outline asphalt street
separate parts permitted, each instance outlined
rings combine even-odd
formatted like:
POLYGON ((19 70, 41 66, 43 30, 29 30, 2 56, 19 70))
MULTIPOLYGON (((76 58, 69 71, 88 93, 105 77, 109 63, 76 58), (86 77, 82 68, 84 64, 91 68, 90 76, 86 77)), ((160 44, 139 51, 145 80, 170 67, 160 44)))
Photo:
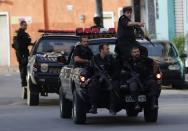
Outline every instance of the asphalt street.
POLYGON ((41 97, 40 105, 36 107, 29 107, 26 105, 26 101, 21 99, 20 94, 21 94, 20 79, 18 74, 4 74, 0 76, 0 131, 124 131, 152 131, 188 131, 188 90, 163 90, 159 102, 159 107, 160 105, 158 122, 151 124, 145 123, 143 113, 140 113, 138 117, 132 118, 127 117, 125 111, 121 111, 115 116, 110 115, 106 109, 99 109, 97 115, 93 115, 89 114, 85 125, 75 125, 71 119, 60 119, 59 114, 58 95, 54 94, 50 94, 49 97, 41 97))

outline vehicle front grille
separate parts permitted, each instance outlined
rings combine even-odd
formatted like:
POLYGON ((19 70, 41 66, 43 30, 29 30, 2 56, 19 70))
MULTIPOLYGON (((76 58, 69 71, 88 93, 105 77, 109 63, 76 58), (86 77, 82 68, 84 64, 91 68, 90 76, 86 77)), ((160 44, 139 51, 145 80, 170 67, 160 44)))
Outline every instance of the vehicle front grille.
POLYGON ((59 74, 61 70, 61 68, 49 68, 48 73, 53 74, 59 74))

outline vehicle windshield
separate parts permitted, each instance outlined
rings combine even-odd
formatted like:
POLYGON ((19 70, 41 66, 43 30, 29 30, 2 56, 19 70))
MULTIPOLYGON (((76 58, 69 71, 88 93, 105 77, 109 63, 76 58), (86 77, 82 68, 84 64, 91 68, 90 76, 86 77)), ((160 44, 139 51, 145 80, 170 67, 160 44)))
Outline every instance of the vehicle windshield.
MULTIPOLYGON (((153 57, 177 57, 178 55, 176 51, 176 50, 173 45, 167 42, 154 42, 153 44, 149 43, 143 43, 140 45, 145 46, 148 50, 148 56, 153 57)), ((98 48, 100 43, 99 42, 95 42, 97 43, 91 43, 89 46, 93 52, 95 54, 99 53, 99 49, 98 48)), ((115 54, 114 50, 115 46, 115 42, 101 42, 101 43, 105 43, 109 44, 110 52, 111 54, 115 54)))
POLYGON ((114 50, 115 46, 115 43, 111 42, 106 42, 96 43, 98 42, 90 44, 89 45, 89 46, 93 53, 95 55, 99 53, 99 45, 103 43, 105 43, 109 45, 110 53, 111 54, 115 54, 114 50))
POLYGON ((153 42, 153 44, 147 43, 142 43, 142 45, 146 47, 148 50, 148 56, 155 57, 177 57, 178 55, 175 49, 172 44, 171 44, 167 42, 153 42))
POLYGON ((35 52, 43 54, 44 53, 56 52, 58 53, 63 52, 67 55, 69 55, 72 45, 73 47, 78 41, 79 40, 74 40, 73 38, 73 40, 57 39, 43 39, 45 40, 41 40, 38 45, 37 51, 35 52))

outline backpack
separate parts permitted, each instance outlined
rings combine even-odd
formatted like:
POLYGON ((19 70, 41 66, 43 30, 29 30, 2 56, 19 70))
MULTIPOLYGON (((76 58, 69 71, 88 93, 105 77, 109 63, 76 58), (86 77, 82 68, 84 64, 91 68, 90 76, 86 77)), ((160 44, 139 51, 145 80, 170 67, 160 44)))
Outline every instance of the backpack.
POLYGON ((19 50, 19 44, 17 36, 17 32, 16 34, 13 38, 12 48, 16 49, 14 50, 19 50))

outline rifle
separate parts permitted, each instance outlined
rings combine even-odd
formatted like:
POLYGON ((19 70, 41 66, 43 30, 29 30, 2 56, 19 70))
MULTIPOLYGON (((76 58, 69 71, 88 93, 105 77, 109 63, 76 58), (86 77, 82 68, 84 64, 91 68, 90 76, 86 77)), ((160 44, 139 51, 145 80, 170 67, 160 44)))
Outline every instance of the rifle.
POLYGON ((155 46, 155 45, 148 36, 145 36, 144 32, 141 28, 141 27, 136 26, 134 27, 136 31, 136 37, 138 38, 145 39, 146 40, 154 46, 155 46))
POLYGON ((114 90, 112 82, 112 78, 111 77, 108 73, 108 72, 103 69, 96 64, 94 57, 93 56, 92 60, 94 68, 97 69, 99 75, 101 79, 102 79, 107 83, 108 87, 107 89, 111 91, 112 91, 112 94, 113 92, 115 96, 119 98, 120 98, 120 97, 117 91, 114 90))
POLYGON ((93 56, 92 61, 93 65, 95 69, 97 69, 99 75, 101 79, 103 79, 106 83, 107 81, 107 83, 110 87, 112 85, 111 82, 112 81, 111 76, 108 74, 109 73, 97 65, 94 57, 93 56))
POLYGON ((143 89, 143 84, 141 82, 139 77, 140 75, 132 69, 132 68, 129 63, 126 62, 126 65, 130 72, 131 78, 127 80, 126 79, 126 83, 131 84, 129 83, 136 82, 139 87, 143 90, 144 88, 143 89))

